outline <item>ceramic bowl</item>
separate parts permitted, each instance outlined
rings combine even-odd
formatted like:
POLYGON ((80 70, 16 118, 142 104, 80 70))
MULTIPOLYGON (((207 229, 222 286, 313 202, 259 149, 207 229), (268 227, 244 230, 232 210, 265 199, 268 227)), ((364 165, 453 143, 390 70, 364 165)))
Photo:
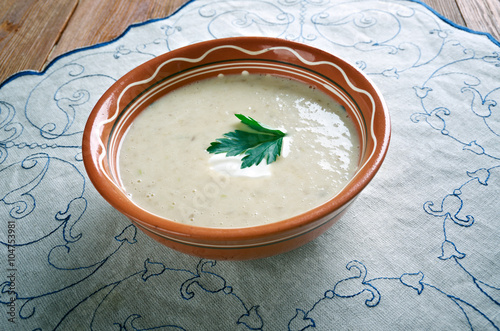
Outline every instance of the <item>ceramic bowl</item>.
POLYGON ((307 45, 281 39, 257 37, 237 37, 202 42, 171 51, 147 62, 134 69, 121 78, 106 91, 89 116, 83 135, 83 159, 89 178, 98 191, 112 206, 125 215, 141 230, 164 245, 179 251, 204 258, 240 260, 266 257, 292 250, 316 238, 339 219, 376 174, 386 155, 390 138, 390 123, 389 116, 383 97, 367 76, 350 64, 334 55, 307 45), (240 228, 213 228, 188 225, 166 219, 151 213, 134 204, 127 196, 118 178, 117 159, 121 139, 136 115, 161 96, 186 84, 223 74, 239 74, 244 70, 253 73, 277 75, 302 81, 327 93, 343 105, 354 122, 359 134, 361 150, 358 169, 350 182, 335 196, 327 202, 300 215, 265 225, 240 228))

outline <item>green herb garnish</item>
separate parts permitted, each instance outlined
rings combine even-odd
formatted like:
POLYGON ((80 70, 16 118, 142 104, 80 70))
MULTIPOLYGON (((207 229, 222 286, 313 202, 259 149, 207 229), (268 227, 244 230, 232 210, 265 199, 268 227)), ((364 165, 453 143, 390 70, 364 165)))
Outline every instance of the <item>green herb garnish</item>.
POLYGON ((237 130, 223 134, 224 138, 216 139, 216 141, 211 143, 207 151, 214 154, 226 153, 226 156, 236 156, 246 154, 242 159, 241 169, 249 167, 253 165, 258 165, 264 158, 268 164, 274 162, 281 152, 283 138, 286 134, 280 130, 267 128, 257 121, 250 117, 240 114, 234 114, 244 124, 256 132, 237 130))

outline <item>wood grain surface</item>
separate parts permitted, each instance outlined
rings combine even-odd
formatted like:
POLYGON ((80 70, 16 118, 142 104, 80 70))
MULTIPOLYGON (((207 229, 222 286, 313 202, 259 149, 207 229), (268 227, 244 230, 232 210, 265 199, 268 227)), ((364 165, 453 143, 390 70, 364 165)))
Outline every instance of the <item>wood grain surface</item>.
MULTIPOLYGON (((118 0, 114 1, 92 0, 0 0, 0 83, 18 71, 29 70, 42 71, 48 63, 60 55, 75 49, 111 40, 121 35, 129 25, 151 19, 165 17, 173 13, 189 0, 118 0)), ((500 0, 422 0, 450 21, 473 30, 490 33, 495 39, 500 40, 500 0)))

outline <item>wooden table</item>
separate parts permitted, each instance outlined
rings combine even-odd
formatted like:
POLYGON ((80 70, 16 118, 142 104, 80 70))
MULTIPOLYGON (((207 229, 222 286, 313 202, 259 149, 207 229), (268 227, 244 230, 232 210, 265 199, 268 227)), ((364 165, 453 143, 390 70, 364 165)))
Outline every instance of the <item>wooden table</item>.
MULTIPOLYGON (((77 48, 111 40, 121 34, 130 24, 167 16, 183 5, 187 0, 13 0, 0 0, 0 83, 19 70, 41 70, 52 60, 63 53, 77 48)), ((491 33, 496 39, 500 41, 500 0, 422 0, 451 21, 474 30, 491 33)))

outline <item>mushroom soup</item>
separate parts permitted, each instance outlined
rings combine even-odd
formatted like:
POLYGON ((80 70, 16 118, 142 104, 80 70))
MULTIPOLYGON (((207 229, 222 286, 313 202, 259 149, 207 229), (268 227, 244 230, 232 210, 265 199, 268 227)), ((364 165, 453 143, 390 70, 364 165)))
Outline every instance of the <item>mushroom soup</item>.
POLYGON ((216 227, 248 227, 282 220, 298 215, 322 204, 334 197, 348 182, 356 171, 359 158, 359 140, 355 126, 342 106, 324 93, 300 82, 274 76, 245 73, 241 75, 223 75, 184 86, 165 95, 139 114, 126 133, 120 150, 118 167, 122 184, 131 200, 148 211, 174 221, 201 226, 216 227), (228 157, 223 154, 208 154, 207 149, 211 143, 227 132, 237 129, 245 130, 233 114, 244 114, 271 128, 275 128, 285 132, 281 153, 273 163, 267 164, 264 159, 259 165, 241 169, 241 157, 228 157))

